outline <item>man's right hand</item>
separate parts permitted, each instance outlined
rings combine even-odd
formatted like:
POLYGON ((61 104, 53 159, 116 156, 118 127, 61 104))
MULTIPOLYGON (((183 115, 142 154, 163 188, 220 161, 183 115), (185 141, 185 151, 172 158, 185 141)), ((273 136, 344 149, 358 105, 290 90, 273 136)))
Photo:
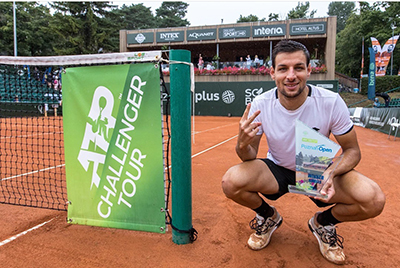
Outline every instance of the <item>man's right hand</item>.
POLYGON ((259 130, 260 125, 261 127, 261 122, 253 122, 256 117, 260 114, 260 111, 258 110, 250 116, 249 115, 251 104, 248 104, 240 120, 239 125, 239 132, 236 150, 239 156, 243 160, 248 160, 256 157, 258 147, 257 149, 251 146, 255 140, 260 140, 256 139, 256 135, 259 130))

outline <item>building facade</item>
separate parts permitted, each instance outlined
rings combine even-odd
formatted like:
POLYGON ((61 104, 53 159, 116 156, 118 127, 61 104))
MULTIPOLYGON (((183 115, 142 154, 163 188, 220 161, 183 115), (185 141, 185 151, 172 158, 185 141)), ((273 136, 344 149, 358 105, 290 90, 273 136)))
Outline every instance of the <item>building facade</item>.
MULTIPOLYGON (((197 64, 200 54, 205 63, 218 61, 218 68, 240 64, 240 57, 244 60, 249 54, 253 61, 256 54, 263 65, 268 64, 274 45, 282 39, 296 40, 303 43, 308 49, 314 62, 326 65, 327 73, 318 75, 318 80, 335 80, 336 25, 337 21, 336 17, 327 17, 323 18, 287 20, 281 21, 255 22, 201 26, 132 30, 120 30, 120 52, 179 49, 191 50, 191 62, 197 64)), ((264 79, 268 80, 270 78, 263 75, 264 79)))

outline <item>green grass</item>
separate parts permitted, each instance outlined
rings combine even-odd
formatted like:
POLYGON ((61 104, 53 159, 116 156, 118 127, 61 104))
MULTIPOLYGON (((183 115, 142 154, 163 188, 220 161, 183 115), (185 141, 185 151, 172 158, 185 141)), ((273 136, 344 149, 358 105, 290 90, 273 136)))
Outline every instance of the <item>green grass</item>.
MULTIPOLYGON (((369 108, 373 107, 373 101, 371 100, 367 100, 367 95, 356 93, 342 92, 344 93, 340 93, 340 95, 348 106, 356 103, 356 105, 350 106, 353 107, 362 107, 369 108), (358 103, 357 102, 363 101, 361 100, 366 100, 360 103, 358 103)), ((400 92, 392 92, 388 94, 392 99, 395 98, 400 98, 400 92)), ((383 99, 379 97, 380 102, 383 103, 383 99)))

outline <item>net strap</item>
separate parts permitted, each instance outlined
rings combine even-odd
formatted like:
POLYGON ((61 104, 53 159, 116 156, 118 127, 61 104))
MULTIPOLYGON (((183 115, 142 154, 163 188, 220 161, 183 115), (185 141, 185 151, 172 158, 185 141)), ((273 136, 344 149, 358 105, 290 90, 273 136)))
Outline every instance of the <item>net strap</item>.
POLYGON ((163 59, 161 60, 170 64, 182 64, 189 65, 190 67, 190 71, 191 87, 190 89, 193 95, 192 102, 193 115, 192 118, 192 141, 194 145, 195 143, 195 81, 194 64, 192 63, 181 61, 169 60, 163 59))

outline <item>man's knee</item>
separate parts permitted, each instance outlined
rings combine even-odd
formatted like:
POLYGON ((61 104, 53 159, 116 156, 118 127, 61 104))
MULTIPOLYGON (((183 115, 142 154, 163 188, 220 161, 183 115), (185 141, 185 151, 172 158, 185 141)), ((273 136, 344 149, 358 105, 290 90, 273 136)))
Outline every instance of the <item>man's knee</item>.
POLYGON ((222 178, 222 188, 225 195, 229 198, 233 193, 234 185, 233 186, 232 175, 231 177, 232 172, 230 172, 230 168, 224 175, 222 178))
POLYGON ((369 212, 371 217, 375 217, 379 215, 380 215, 383 210, 385 205, 386 199, 385 195, 378 185, 375 185, 374 190, 375 194, 374 197, 371 201, 370 208, 370 212, 369 212))
POLYGON ((360 205, 362 206, 367 218, 373 218, 381 214, 385 205, 386 199, 385 195, 380 188, 376 183, 372 183, 370 191, 366 191, 364 197, 365 201, 360 205))
POLYGON ((226 196, 226 197, 231 198, 236 195, 237 195, 240 190, 244 186, 239 183, 241 181, 238 177, 239 172, 236 169, 238 168, 235 166, 228 169, 228 170, 224 175, 222 178, 222 187, 223 191, 226 196))

